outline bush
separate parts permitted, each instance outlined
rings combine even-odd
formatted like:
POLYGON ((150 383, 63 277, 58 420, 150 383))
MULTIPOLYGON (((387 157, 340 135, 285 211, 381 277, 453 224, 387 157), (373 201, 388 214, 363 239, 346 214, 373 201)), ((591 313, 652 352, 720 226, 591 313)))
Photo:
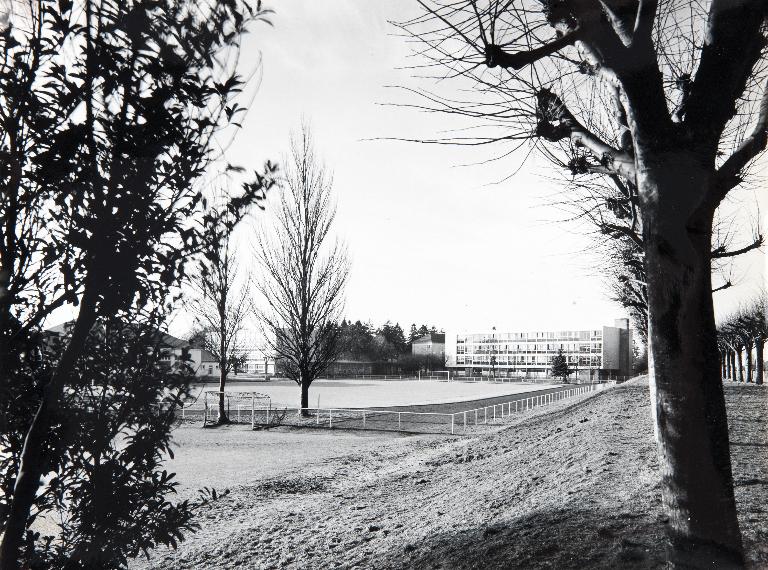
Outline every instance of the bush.
MULTIPOLYGON (((169 370, 160 367, 156 319, 150 318, 141 324, 129 324, 119 317, 97 325, 88 338, 85 356, 78 360, 47 440, 50 476, 37 494, 29 527, 36 517, 44 516, 56 525, 56 532, 46 537, 28 529, 25 558, 29 568, 124 568, 128 559, 159 545, 174 546, 198 526, 192 520, 196 509, 219 495, 206 489, 197 501, 172 502, 167 498, 177 490, 174 475, 163 468, 164 459, 174 456, 170 446, 178 402, 186 396, 190 380, 195 377, 186 363, 169 370)), ((41 397, 40 383, 58 359, 62 339, 38 336, 27 339, 26 351, 17 351, 13 382, 3 385, 2 402, 13 402, 2 409, 0 431, 0 529, 5 525, 8 501, 25 433, 41 397)))

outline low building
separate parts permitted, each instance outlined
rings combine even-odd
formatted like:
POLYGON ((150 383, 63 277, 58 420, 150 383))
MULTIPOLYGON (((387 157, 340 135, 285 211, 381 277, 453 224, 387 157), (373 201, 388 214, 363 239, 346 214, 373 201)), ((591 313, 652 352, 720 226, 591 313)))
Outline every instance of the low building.
POLYGON ((414 340, 412 344, 412 354, 419 356, 432 356, 440 358, 444 358, 445 354, 445 345, 446 335, 443 333, 429 333, 414 340))
POLYGON ((276 360, 269 343, 265 338, 263 333, 257 329, 244 329, 238 333, 236 344, 245 354, 243 372, 249 374, 269 376, 273 376, 276 374, 275 365, 276 360))
POLYGON ((367 360, 361 360, 342 357, 331 363, 323 374, 323 376, 334 377, 352 377, 360 375, 373 375, 374 362, 367 360))
MULTIPOLYGON (((219 361, 206 349, 194 346, 187 341, 157 330, 155 337, 156 347, 160 355, 159 362, 162 367, 169 368, 184 362, 194 370, 196 376, 219 376, 219 361)), ((74 325, 74 321, 69 321, 46 329, 46 334, 60 337, 69 333, 74 325)))
POLYGON ((498 332, 463 334, 450 334, 446 346, 447 367, 458 375, 471 376, 490 376, 520 378, 548 377, 552 359, 561 349, 568 360, 569 367, 575 372, 570 378, 582 381, 591 381, 628 377, 631 373, 631 359, 632 336, 628 319, 617 319, 613 326, 604 326, 598 329, 569 331, 498 332))

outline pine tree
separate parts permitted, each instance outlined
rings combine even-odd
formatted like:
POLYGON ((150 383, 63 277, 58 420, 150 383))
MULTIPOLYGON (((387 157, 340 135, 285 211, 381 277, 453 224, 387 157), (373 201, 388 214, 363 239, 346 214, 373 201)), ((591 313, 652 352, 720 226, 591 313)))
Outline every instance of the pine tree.
POLYGON ((551 375, 558 378, 561 378, 564 383, 568 383, 568 377, 572 372, 568 365, 567 359, 563 352, 562 347, 558 352, 556 356, 552 357, 551 364, 551 375))

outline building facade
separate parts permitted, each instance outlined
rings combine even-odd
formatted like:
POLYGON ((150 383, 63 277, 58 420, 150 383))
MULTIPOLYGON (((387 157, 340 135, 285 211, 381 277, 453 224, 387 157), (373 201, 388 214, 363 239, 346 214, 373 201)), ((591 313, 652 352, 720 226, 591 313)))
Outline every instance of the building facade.
POLYGON ((585 381, 627 377, 631 374, 631 364, 632 336, 628 319, 617 319, 613 326, 604 326, 599 329, 570 331, 498 332, 467 334, 450 334, 446 343, 446 354, 447 366, 459 375, 470 376, 488 376, 522 378, 545 377, 549 375, 552 359, 562 349, 570 367, 575 372, 570 378, 585 381))
POLYGON ((414 340, 412 344, 412 354, 415 355, 432 356, 440 358, 445 356, 445 341, 446 335, 443 333, 431 333, 422 336, 414 340))

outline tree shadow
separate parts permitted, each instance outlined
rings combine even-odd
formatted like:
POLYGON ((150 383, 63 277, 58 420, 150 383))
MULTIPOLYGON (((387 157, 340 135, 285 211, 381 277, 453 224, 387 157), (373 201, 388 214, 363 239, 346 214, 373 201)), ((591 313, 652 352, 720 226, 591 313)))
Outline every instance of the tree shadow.
POLYGON ((549 568, 632 569, 664 568, 666 564, 664 549, 664 528, 650 513, 618 513, 605 510, 562 509, 535 513, 529 516, 469 529, 461 528, 432 535, 417 543, 405 544, 385 556, 384 567, 403 568, 489 569, 514 568, 530 570, 549 568))

